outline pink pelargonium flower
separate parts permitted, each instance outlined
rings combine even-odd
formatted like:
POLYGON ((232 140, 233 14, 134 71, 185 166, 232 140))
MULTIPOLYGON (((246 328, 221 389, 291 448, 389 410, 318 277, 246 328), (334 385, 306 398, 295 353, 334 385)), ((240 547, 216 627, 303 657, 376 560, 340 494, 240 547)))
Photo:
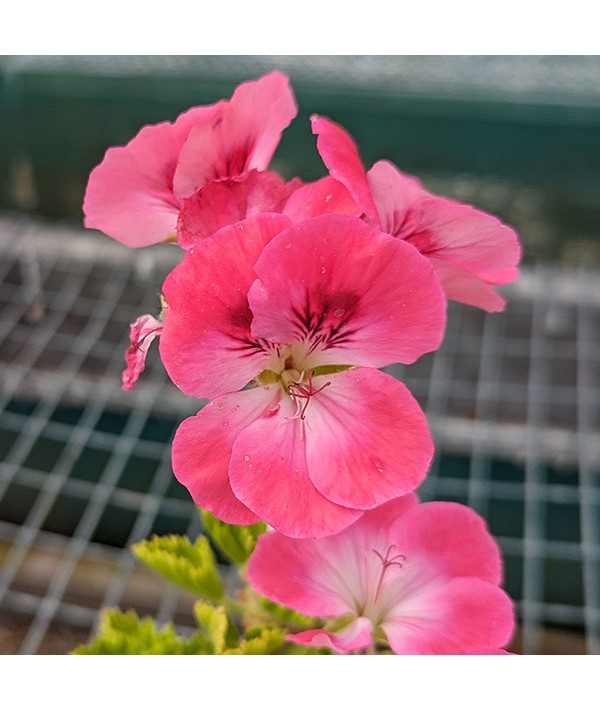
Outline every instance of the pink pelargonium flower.
POLYGON ((338 534, 314 540, 291 539, 273 531, 261 536, 248 564, 247 575, 249 582, 258 592, 271 600, 310 616, 326 618, 325 627, 287 636, 288 640, 302 645, 330 648, 339 653, 349 653, 389 646, 397 654, 502 654, 514 631, 514 615, 512 601, 500 587, 502 568, 499 550, 481 518, 470 509, 460 504, 443 502, 419 504, 414 495, 407 495, 367 512, 357 521, 338 534))
POLYGON ((211 181, 240 177, 253 170, 265 171, 280 140, 281 133, 297 114, 297 106, 286 76, 278 72, 273 72, 257 80, 240 84, 229 101, 222 100, 212 105, 195 107, 181 114, 175 121, 146 126, 125 146, 109 148, 103 160, 90 174, 83 205, 85 227, 98 229, 130 247, 144 247, 175 236, 177 217, 183 200, 211 181))
POLYGON ((412 490, 423 480, 434 450, 424 414, 403 384, 376 369, 394 362, 409 363, 439 345, 445 324, 445 299, 429 262, 411 246, 371 228, 358 218, 335 215, 320 216, 294 225, 283 215, 263 214, 226 228, 192 248, 166 279, 163 290, 168 304, 159 349, 170 378, 188 395, 213 400, 196 415, 181 423, 172 445, 173 470, 198 505, 230 523, 245 524, 263 520, 287 535, 299 537, 325 535, 345 528, 365 510, 412 490))
POLYGON ((492 216, 468 205, 428 193, 416 178, 403 174, 389 161, 379 161, 366 173, 356 145, 342 127, 323 117, 312 116, 312 132, 318 135, 317 148, 332 177, 344 185, 352 197, 361 208, 369 222, 383 231, 410 243, 431 260, 448 298, 493 312, 503 310, 505 300, 494 290, 494 286, 509 283, 517 278, 521 251, 516 232, 492 216))

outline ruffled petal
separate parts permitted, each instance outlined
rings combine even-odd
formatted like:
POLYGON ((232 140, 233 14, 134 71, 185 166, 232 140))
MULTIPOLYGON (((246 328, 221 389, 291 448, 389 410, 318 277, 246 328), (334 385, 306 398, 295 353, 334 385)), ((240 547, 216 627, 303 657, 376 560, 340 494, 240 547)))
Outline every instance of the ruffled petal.
POLYGON ((306 646, 322 648, 329 648, 340 654, 348 654, 354 651, 365 649, 373 642, 371 621, 364 617, 358 617, 349 625, 336 634, 322 629, 317 629, 305 631, 295 634, 286 635, 286 641, 306 646))
POLYGON ((257 418, 276 405, 279 394, 276 390, 262 387, 224 396, 209 403, 195 416, 188 418, 181 423, 175 435, 172 447, 172 466, 176 477, 188 490, 197 505, 212 512, 217 517, 229 523, 245 525, 257 522, 259 518, 235 497, 229 482, 228 470, 233 445, 240 432, 257 418))
POLYGON ((146 314, 139 317, 130 326, 130 340, 131 344, 128 348, 125 354, 126 367, 122 374, 122 389, 126 391, 132 391, 139 377, 145 368, 146 357, 151 344, 155 338, 159 336, 162 329, 162 323, 151 315, 146 314))
POLYGON ((187 197, 208 181, 239 176, 245 172, 254 169, 261 171, 266 169, 280 140, 282 132, 297 114, 297 106, 287 77, 282 73, 275 71, 255 81, 241 83, 237 88, 221 117, 212 122, 199 125, 192 130, 181 151, 173 182, 174 192, 180 198, 187 197))
POLYGON ((288 396, 281 399, 280 407, 266 413, 243 430, 234 445, 230 466, 230 482, 235 495, 260 518, 283 534, 295 538, 302 538, 324 536, 340 531, 359 517, 362 512, 333 503, 316 489, 311 481, 307 468, 303 422, 297 418, 288 396))
POLYGON ((382 626, 395 654, 448 654, 473 653, 482 649, 499 649, 507 645, 513 633, 515 624, 512 601, 504 591, 489 582, 476 578, 455 578, 442 585, 425 587, 409 597, 403 599, 387 617, 382 626))
POLYGON ((306 184, 294 192, 288 200, 283 211, 294 222, 325 214, 339 214, 359 217, 362 213, 362 209, 354 201, 345 187, 339 182, 327 176, 312 183, 306 184))
POLYGON ((287 183, 275 173, 267 172, 260 173, 253 170, 239 177, 210 182, 200 188, 191 196, 182 200, 182 205, 177 224, 178 243, 187 250, 203 239, 211 236, 223 227, 234 224, 254 215, 267 212, 281 212, 286 201, 297 186, 296 182, 287 183))
POLYGON ((380 226, 376 209, 367 180, 364 167, 356 144, 347 132, 339 125, 324 117, 313 115, 311 118, 312 132, 317 135, 317 148, 325 165, 328 169, 332 177, 344 185, 352 197, 376 226, 380 226))
POLYGON ((324 215, 294 225, 277 236, 264 250, 254 268, 259 278, 251 287, 248 297, 253 314, 252 332, 254 336, 282 343, 306 342, 309 356, 305 367, 347 364, 380 367, 396 362, 408 363, 439 346, 445 325, 446 300, 430 262, 409 245, 371 228, 362 221, 348 216, 324 215))
POLYGON ((315 389, 327 382, 331 383, 312 398, 306 410, 306 456, 309 478, 323 496, 341 505, 353 508, 369 509, 414 490, 424 478, 432 459, 434 447, 424 414, 406 387, 391 376, 374 369, 357 369, 314 378, 315 389))
POLYGON ((291 223, 282 215, 264 214, 223 229, 188 252, 180 263, 168 276, 162 289, 168 305, 161 337, 160 352, 165 367, 173 382, 186 393, 195 397, 211 399, 225 393, 239 390, 256 377, 266 366, 269 356, 261 343, 251 335, 250 326, 252 316, 247 299, 248 288, 254 279, 253 266, 262 250, 272 237, 291 223))
POLYGON ((108 149, 102 162, 91 172, 86 189, 83 206, 85 227, 99 230, 130 247, 144 247, 175 236, 179 201, 173 194, 172 181, 181 148, 192 126, 199 122, 211 121, 221 112, 223 102, 210 106, 193 108, 181 115, 175 123, 165 122, 144 127, 127 145, 108 149))

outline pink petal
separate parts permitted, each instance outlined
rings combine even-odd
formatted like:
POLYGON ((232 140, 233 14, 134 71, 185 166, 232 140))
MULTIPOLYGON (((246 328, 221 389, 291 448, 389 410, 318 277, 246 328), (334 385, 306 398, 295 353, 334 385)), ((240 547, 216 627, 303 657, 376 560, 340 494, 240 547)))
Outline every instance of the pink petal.
POLYGON ((248 297, 253 314, 252 332, 253 336, 283 343, 305 342, 314 356, 305 363, 306 368, 328 364, 347 364, 380 367, 396 362, 408 363, 439 346, 445 325, 446 300, 429 261, 404 242, 374 230, 358 219, 339 215, 324 215, 295 225, 282 232, 265 248, 255 266, 259 280, 251 286, 248 297))
POLYGON ((441 197, 432 196, 421 205, 422 217, 417 233, 407 237, 415 247, 429 256, 448 261, 477 275, 484 280, 495 284, 506 283, 517 278, 518 274, 517 266, 521 255, 520 246, 515 232, 496 218, 472 207, 441 197))
POLYGON ((294 223, 320 215, 333 213, 358 217, 362 214, 362 210, 354 201, 344 186, 339 182, 328 176, 303 186, 294 192, 287 202, 283 211, 294 223))
POLYGON ((252 586, 263 595, 270 599, 311 616, 338 616, 349 613, 357 614, 364 603, 380 572, 380 567, 372 549, 385 551, 388 547, 389 528, 397 518, 410 508, 417 505, 417 498, 411 494, 395 500, 366 513, 351 525, 338 534, 315 539, 299 540, 286 537, 274 531, 260 537, 256 548, 248 564, 247 575, 252 586))
POLYGON ((146 314, 139 317, 130 326, 130 338, 131 344, 125 354, 126 367, 122 374, 122 389, 126 391, 132 391, 139 377, 145 368, 146 357, 150 346, 153 341, 160 333, 162 329, 162 323, 151 315, 146 314))
POLYGON ((279 142, 282 132, 297 114, 297 106, 287 77, 279 72, 272 72, 255 81, 245 82, 237 87, 221 118, 213 122, 198 125, 191 132, 181 152, 174 178, 174 193, 181 198, 186 197, 210 180, 235 177, 253 169, 261 171, 266 169, 279 142))
POLYGON ((403 173, 390 162, 382 160, 375 163, 367 173, 367 181, 379 216, 381 230, 396 236, 410 209, 415 207, 423 199, 432 196, 423 187, 418 179, 403 173))
POLYGON ((474 274, 463 269, 456 265, 438 258, 431 258, 431 262, 440 281, 447 298, 458 302, 477 307, 489 312, 499 312, 503 310, 506 302, 491 286, 474 274))
POLYGON ((432 459, 434 448, 425 417, 418 404, 404 385, 392 377, 377 370, 363 368, 315 378, 315 389, 328 380, 331 384, 311 400, 306 413, 306 457, 309 477, 321 494, 331 501, 350 508, 369 509, 414 490, 424 478, 432 459))
POLYGON ((372 624, 366 617, 359 617, 338 633, 334 633, 320 629, 310 630, 286 636, 286 641, 312 647, 329 648, 340 654, 347 654, 354 651, 367 648, 373 641, 372 634, 372 624))
POLYGON ((237 223, 248 217, 264 212, 280 212, 287 199, 296 187, 295 183, 287 184, 277 174, 268 172, 260 173, 254 170, 241 176, 207 183, 188 198, 183 198, 177 226, 178 239, 180 246, 187 250, 202 239, 211 236, 221 228, 237 223))
POLYGON ((187 253, 182 261, 169 275, 164 284, 163 291, 168 304, 160 345, 160 353, 167 372, 175 384, 189 395, 210 399, 223 393, 239 390, 256 377, 266 366, 269 356, 250 332, 251 313, 247 301, 248 288, 255 278, 253 266, 261 251, 273 236, 289 225, 289 220, 281 215, 263 214, 223 229, 187 253))
POLYGON ((379 224, 378 215, 370 191, 363 164, 356 145, 348 133, 339 125, 324 117, 313 115, 311 118, 312 132, 318 136, 317 147, 323 161, 332 177, 344 185, 352 197, 377 227, 379 224))
POLYGON ((260 387, 238 393, 227 395, 206 405, 198 414, 183 421, 176 432, 172 447, 172 465, 176 478, 187 488, 195 503, 202 508, 210 511, 219 518, 229 523, 245 525, 257 522, 259 518, 240 502, 233 492, 229 483, 228 470, 232 447, 240 432, 258 417, 276 405, 279 393, 274 389, 260 387))
POLYGON ((296 538, 323 536, 340 531, 359 517, 362 512, 335 504, 319 493, 309 478, 306 459, 304 434, 301 420, 295 418, 295 412, 288 397, 282 399, 280 408, 268 412, 244 429, 236 440, 232 453, 230 467, 230 482, 235 495, 260 518, 285 535, 296 538))
POLYGON ((175 236, 177 215, 179 210, 179 200, 173 195, 172 186, 173 176, 181 148, 192 126, 199 122, 214 120, 222 109, 223 102, 211 106, 194 108, 180 115, 174 123, 166 122, 144 127, 126 146, 109 148, 102 162, 91 172, 86 189, 83 206, 85 227, 98 229, 129 247, 144 247, 175 236))
POLYGON ((288 537, 272 531, 261 536, 248 563, 247 578, 254 589, 267 598, 310 616, 336 616, 355 612, 353 601, 353 592, 340 575, 336 574, 340 564, 345 564, 344 557, 339 551, 338 536, 303 540, 288 537))
POLYGON ((382 625, 395 654, 449 654, 470 653, 482 649, 498 649, 508 644, 514 629, 514 615, 512 602, 506 593, 494 585, 478 578, 453 578, 444 585, 425 588, 400 602, 382 625))
POLYGON ((507 283, 517 278, 521 251, 517 236, 514 231, 494 217, 467 205, 429 194, 414 178, 403 174, 391 163, 380 161, 366 175, 378 210, 382 229, 391 234, 407 241, 432 260, 448 298, 492 311, 502 310, 505 301, 489 286, 507 283))
POLYGON ((389 537, 400 551, 407 556, 409 562, 429 570, 432 578, 442 574, 445 578, 462 577, 477 577, 497 585, 502 581, 502 564, 500 552, 497 544, 489 532, 485 521, 473 510, 460 504, 451 502, 430 502, 412 508, 404 513, 390 529, 389 537))

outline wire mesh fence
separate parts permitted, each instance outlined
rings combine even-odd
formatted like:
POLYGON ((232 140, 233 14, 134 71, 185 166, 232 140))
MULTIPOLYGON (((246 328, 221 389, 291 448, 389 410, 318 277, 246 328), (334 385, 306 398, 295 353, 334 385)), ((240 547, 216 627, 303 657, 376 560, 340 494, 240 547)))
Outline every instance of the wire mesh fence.
MULTIPOLYGON (((7 216, 0 218, 0 453, 0 652, 25 654, 65 652, 90 638, 102 606, 117 606, 156 616, 160 623, 172 619, 183 629, 192 625, 191 599, 139 566, 127 546, 152 534, 184 533, 194 538, 201 526, 194 506, 171 472, 169 442, 179 422, 203 404, 184 396, 168 381, 156 352, 151 352, 147 368, 133 394, 122 393, 119 382, 130 322, 140 314, 159 312, 158 290, 166 273, 178 262, 181 253, 173 245, 132 252, 104 237, 62 226, 7 216)), ((438 450, 433 468, 420 492, 423 499, 456 500, 472 506, 484 516, 504 551, 506 588, 516 602, 521 627, 512 648, 523 653, 600 653, 600 275, 590 270, 564 270, 541 266, 524 270, 521 280, 505 290, 509 305, 504 313, 491 315, 452 303, 443 348, 408 367, 393 366, 388 371, 404 380, 426 411, 438 450)))

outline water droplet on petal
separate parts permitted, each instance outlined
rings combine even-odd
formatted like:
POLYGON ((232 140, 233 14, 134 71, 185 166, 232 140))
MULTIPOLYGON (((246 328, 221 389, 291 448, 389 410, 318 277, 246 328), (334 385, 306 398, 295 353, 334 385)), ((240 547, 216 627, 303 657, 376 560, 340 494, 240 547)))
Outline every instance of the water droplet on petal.
POLYGON ((225 428, 226 427, 229 425, 229 422, 227 421, 223 421, 222 424, 225 428))
POLYGON ((291 249, 292 245, 291 243, 287 243, 285 246, 286 251, 287 250, 291 249))
POLYGON ((321 273, 321 275, 325 275, 327 271, 326 267, 324 266, 322 266, 320 271, 321 273))
POLYGON ((297 474, 299 473, 299 469, 298 467, 294 467, 294 473, 297 474))
POLYGON ((224 405, 223 403, 218 403, 217 406, 218 409, 223 409, 224 405))
POLYGON ((244 458, 244 459, 246 462, 250 460, 250 459, 249 455, 245 455, 244 458))
POLYGON ((338 308, 334 310, 333 315, 338 318, 344 315, 345 313, 345 309, 341 308, 338 308))
POLYGON ((216 284, 211 284, 208 289, 208 293, 212 296, 215 297, 219 295, 220 291, 220 287, 216 284))

